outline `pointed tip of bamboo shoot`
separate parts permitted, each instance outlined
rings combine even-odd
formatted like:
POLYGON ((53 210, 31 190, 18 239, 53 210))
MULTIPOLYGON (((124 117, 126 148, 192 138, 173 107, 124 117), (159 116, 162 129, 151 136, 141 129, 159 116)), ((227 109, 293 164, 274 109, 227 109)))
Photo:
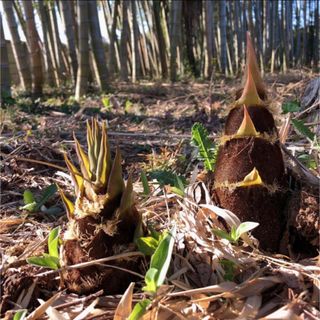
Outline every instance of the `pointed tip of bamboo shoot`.
POLYGON ((131 208, 133 204, 133 186, 132 177, 130 173, 129 175, 126 186, 123 193, 122 194, 119 210, 120 213, 120 217, 123 217, 131 208))
POLYGON ((258 65, 256 54, 254 48, 251 37, 249 32, 247 32, 246 37, 247 50, 246 69, 250 69, 250 72, 257 89, 258 93, 263 94, 265 94, 265 88, 263 82, 258 65))
POLYGON ((59 188, 58 189, 59 193, 64 204, 66 209, 67 213, 68 220, 72 219, 74 215, 74 211, 75 209, 74 205, 65 195, 63 191, 59 188))
POLYGON ((258 134, 258 133, 255 128, 254 123, 253 123, 251 118, 245 105, 244 108, 244 115, 243 120, 236 134, 236 137, 251 136, 257 136, 258 134))
POLYGON ((236 101, 236 105, 242 105, 249 106, 258 105, 263 105, 263 103, 259 96, 256 85, 254 79, 252 75, 250 65, 248 69, 247 67, 247 77, 244 89, 243 90, 241 97, 236 101))
POLYGON ((253 168, 253 169, 243 180, 239 185, 239 186, 244 187, 255 185, 263 185, 263 182, 261 178, 257 169, 255 168, 253 168))
POLYGON ((116 151, 116 153, 113 162, 108 182, 107 191, 111 199, 117 196, 122 193, 125 187, 124 182, 122 176, 122 166, 121 162, 122 162, 120 150, 119 146, 117 146, 116 151))

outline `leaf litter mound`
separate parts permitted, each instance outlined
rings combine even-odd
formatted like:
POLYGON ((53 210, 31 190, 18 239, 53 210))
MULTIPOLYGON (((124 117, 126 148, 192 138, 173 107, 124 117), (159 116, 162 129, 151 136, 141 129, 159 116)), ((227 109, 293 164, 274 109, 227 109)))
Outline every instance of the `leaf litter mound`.
MULTIPOLYGON (((287 237, 298 249, 285 255, 264 253, 257 249, 256 239, 245 233, 236 244, 213 234, 212 229, 227 230, 240 224, 238 218, 229 211, 219 208, 212 202, 206 184, 195 179, 196 171, 191 172, 196 161, 192 157, 187 160, 194 165, 185 168, 191 177, 184 198, 172 192, 170 187, 161 188, 153 184, 150 196, 144 196, 139 178, 140 169, 161 166, 161 162, 170 162, 171 169, 182 175, 177 158, 190 154, 188 135, 193 122, 200 120, 207 126, 205 112, 199 120, 192 110, 199 101, 206 107, 208 91, 202 96, 198 94, 199 86, 188 87, 189 92, 164 90, 159 97, 151 89, 147 94, 126 92, 127 99, 139 97, 135 104, 149 104, 143 121, 138 124, 131 118, 130 123, 122 121, 128 116, 120 110, 111 115, 100 113, 99 117, 108 119, 111 146, 120 145, 127 172, 133 173, 138 206, 147 225, 152 225, 157 231, 170 230, 172 225, 176 225, 175 243, 166 282, 160 288, 142 319, 316 319, 320 317, 319 306, 319 275, 320 269, 317 252, 305 252, 303 244, 299 251, 301 230, 306 239, 316 247, 319 243, 318 214, 319 199, 312 188, 305 188, 303 192, 296 195, 288 206, 292 211, 299 212, 299 216, 291 216, 291 232, 287 237), (174 119, 166 126, 164 122, 157 128, 149 124, 155 109, 160 113, 176 113, 176 118, 189 111, 191 121, 187 120, 184 126, 175 126, 174 119), (130 131, 129 137, 116 132, 128 133, 128 127, 130 131), (146 147, 146 138, 150 147, 146 147), (184 145, 182 139, 188 140, 184 145)), ((59 288, 59 271, 27 265, 26 258, 47 252, 47 238, 50 231, 57 226, 65 227, 66 220, 62 205, 56 194, 45 206, 61 205, 61 212, 57 214, 39 212, 31 213, 20 210, 23 190, 30 189, 36 194, 52 183, 56 183, 68 193, 72 194, 71 181, 65 171, 46 166, 42 163, 22 161, 22 158, 48 162, 64 168, 62 150, 68 150, 70 158, 74 157, 71 134, 73 129, 83 145, 85 121, 89 116, 84 112, 80 117, 49 113, 35 117, 20 111, 14 117, 6 115, 2 129, 1 154, 3 164, 1 175, 1 212, 0 243, 2 252, 1 269, 1 314, 7 319, 11 319, 18 309, 28 309, 28 319, 121 319, 121 315, 129 315, 132 309, 131 305, 139 302, 147 296, 141 289, 144 284, 143 278, 148 268, 149 260, 144 259, 140 276, 141 281, 130 287, 124 295, 109 295, 101 291, 85 296, 77 296, 59 288)), ((307 82, 295 79, 288 84, 274 83, 273 93, 278 102, 292 98, 307 82)), ((216 124, 209 132, 219 132, 221 123, 218 119, 224 116, 226 99, 213 94, 212 111, 216 124), (214 109, 218 101, 219 107, 214 109)), ((286 128, 286 148, 295 154, 301 147, 308 148, 309 144, 290 129, 286 128)), ((288 156, 287 163, 288 169, 300 174, 292 174, 294 184, 308 185, 308 174, 288 156)), ((220 84, 219 92, 228 92, 228 87, 220 84)), ((121 92, 113 98, 121 101, 121 92)))

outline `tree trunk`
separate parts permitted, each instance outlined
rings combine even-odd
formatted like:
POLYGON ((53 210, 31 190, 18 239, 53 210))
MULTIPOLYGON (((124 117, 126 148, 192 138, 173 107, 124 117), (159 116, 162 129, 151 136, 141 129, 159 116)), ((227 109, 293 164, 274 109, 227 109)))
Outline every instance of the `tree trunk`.
POLYGON ((205 31, 207 48, 206 52, 207 58, 207 70, 205 70, 205 76, 209 78, 210 79, 212 74, 213 68, 214 45, 213 41, 214 39, 214 31, 213 27, 214 23, 214 4, 215 3, 210 0, 205 0, 205 31))
POLYGON ((313 62, 314 60, 313 66, 316 72, 320 71, 319 70, 320 65, 319 64, 319 49, 320 51, 319 44, 320 40, 319 35, 319 28, 320 30, 319 21, 319 1, 316 1, 315 12, 315 17, 314 15, 315 23, 315 38, 314 45, 313 62))
POLYGON ((263 44, 262 37, 263 33, 262 28, 263 24, 262 15, 262 1, 256 1, 255 4, 254 8, 255 18, 255 25, 254 29, 256 33, 251 35, 254 36, 255 34, 256 40, 257 56, 258 60, 260 63, 260 69, 263 76, 264 72, 263 51, 263 44))
POLYGON ((303 57, 302 62, 303 66, 305 66, 307 62, 307 0, 303 0, 303 46, 302 44, 303 50, 303 57))
POLYGON ((1 70, 0 68, 1 76, 1 90, 0 101, 2 104, 2 99, 6 97, 10 97, 11 95, 11 82, 9 66, 8 54, 7 50, 6 41, 4 35, 2 19, 2 15, 0 12, 0 52, 1 52, 0 56, 1 70))
POLYGON ((58 86, 60 86, 61 80, 59 62, 58 64, 58 59, 56 55, 55 46, 54 34, 53 27, 52 17, 49 13, 50 8, 49 7, 49 3, 43 0, 41 0, 43 3, 45 19, 48 21, 48 33, 49 47, 51 59, 53 66, 54 75, 56 84, 58 86))
POLYGON ((77 4, 76 0, 69 0, 70 4, 70 8, 71 12, 72 22, 74 33, 75 43, 76 49, 78 52, 79 46, 79 36, 78 31, 77 14, 77 4))
POLYGON ((61 44, 59 34, 58 26, 55 8, 55 2, 50 2, 48 3, 49 9, 49 13, 51 26, 52 36, 52 44, 53 50, 55 57, 57 72, 59 76, 59 81, 65 79, 66 66, 64 65, 64 61, 63 61, 61 44))
POLYGON ((71 66, 72 76, 74 83, 76 82, 78 66, 76 47, 75 38, 74 26, 73 21, 71 8, 72 4, 71 2, 61 0, 63 1, 59 1, 59 2, 61 9, 62 17, 65 28, 65 32, 67 39, 67 43, 70 62, 71 66))
POLYGON ((242 66, 245 66, 246 56, 246 44, 245 46, 246 40, 246 33, 249 29, 247 21, 246 3, 243 0, 242 7, 242 20, 241 37, 243 46, 242 47, 242 66))
POLYGON ((128 65, 127 67, 128 59, 129 35, 128 10, 127 9, 128 2, 123 0, 122 5, 122 28, 120 44, 120 59, 121 65, 120 76, 121 80, 126 81, 128 81, 128 65))
POLYGON ((181 24, 181 19, 182 1, 172 1, 171 6, 171 16, 170 37, 171 41, 170 50, 171 55, 170 56, 170 80, 174 83, 177 79, 177 64, 178 48, 180 44, 181 24))
POLYGON ((92 44, 93 52, 99 76, 99 84, 102 91, 108 91, 108 74, 104 48, 100 28, 97 8, 97 4, 96 0, 89 0, 88 3, 88 10, 89 14, 91 42, 92 44))
POLYGON ((285 4, 285 21, 286 23, 285 28, 285 32, 287 41, 286 46, 286 52, 287 66, 289 67, 293 66, 291 64, 293 56, 292 55, 292 43, 293 39, 292 32, 292 2, 290 1, 286 1, 285 4))
POLYGON ((43 78, 42 68, 41 53, 41 49, 39 45, 38 39, 38 35, 35 24, 34 17, 32 1, 27 0, 23 0, 23 4, 26 18, 26 25, 27 31, 28 41, 30 45, 30 49, 32 81, 32 94, 35 96, 39 96, 42 94, 43 78))
POLYGON ((286 14, 285 5, 285 0, 282 0, 281 5, 281 13, 282 27, 281 25, 282 31, 282 47, 283 45, 282 52, 283 57, 282 62, 282 70, 284 73, 287 72, 289 57, 288 53, 289 49, 288 47, 289 45, 288 41, 287 28, 287 23, 288 23, 286 14))
POLYGON ((114 5, 113 17, 111 30, 110 39, 110 43, 109 64, 109 71, 112 76, 118 71, 120 67, 119 58, 119 52, 117 51, 118 47, 118 44, 116 32, 118 16, 119 10, 120 0, 115 0, 114 5))
POLYGON ((265 63, 266 66, 269 66, 269 61, 270 63, 272 49, 273 41, 273 33, 272 28, 273 28, 272 24, 273 20, 273 16, 274 8, 273 10, 274 3, 272 2, 268 2, 268 6, 267 6, 269 9, 268 19, 267 19, 266 23, 268 27, 268 40, 264 40, 266 41, 266 49, 265 63))
POLYGON ((262 14, 263 19, 262 38, 262 47, 263 63, 264 61, 263 65, 265 65, 267 60, 266 61, 267 55, 267 44, 269 41, 269 26, 268 22, 270 13, 270 2, 267 0, 262 3, 263 16, 262 14))
MULTIPOLYGON (((26 22, 23 15, 21 6, 18 0, 13 0, 13 7, 19 22, 21 27, 23 31, 23 33, 26 39, 29 37, 27 35, 26 22)), ((28 47, 28 42, 27 45, 28 47)))
POLYGON ((150 2, 144 0, 143 5, 143 9, 139 10, 142 17, 142 13, 143 11, 146 23, 146 27, 147 31, 146 30, 147 37, 146 44, 148 41, 148 44, 150 48, 150 50, 148 50, 149 56, 148 56, 151 63, 152 68, 150 68, 150 76, 153 77, 153 76, 158 77, 160 74, 160 65, 158 60, 159 52, 159 48, 156 40, 155 31, 151 23, 153 19, 152 18, 152 11, 150 6, 150 2))
MULTIPOLYGON (((141 35, 139 43, 139 48, 141 52, 141 69, 143 76, 150 76, 150 72, 151 70, 150 65, 150 61, 148 53, 148 48, 146 36, 146 32, 142 32, 141 35)), ((139 2, 137 2, 137 8, 139 13, 140 21, 144 21, 146 15, 145 14, 143 11, 143 9, 139 2)))
POLYGON ((75 98, 78 102, 82 96, 86 93, 88 84, 89 64, 89 30, 88 11, 87 0, 78 0, 78 24, 79 28, 78 32, 79 36, 79 55, 78 59, 79 63, 77 75, 77 79, 75 93, 75 98))
POLYGON ((19 75, 20 83, 23 90, 29 91, 31 87, 31 76, 30 71, 28 67, 28 61, 23 51, 18 31, 18 27, 14 16, 13 7, 13 1, 11 0, 2 2, 5 13, 9 28, 12 40, 11 43, 16 64, 19 75))
POLYGON ((200 77, 200 72, 198 64, 195 55, 195 51, 197 48, 196 39, 197 41, 199 30, 199 19, 201 12, 201 2, 188 0, 183 2, 183 11, 182 9, 183 14, 185 31, 185 44, 188 63, 193 75, 196 77, 200 77))
POLYGON ((168 77, 168 69, 166 55, 167 48, 166 47, 165 39, 162 26, 161 25, 161 20, 163 19, 162 15, 161 4, 160 0, 153 0, 153 12, 154 16, 155 26, 157 37, 158 47, 160 48, 159 52, 160 58, 161 68, 162 78, 165 79, 168 77))
POLYGON ((227 74, 227 45, 226 24, 226 2, 225 0, 221 0, 219 3, 220 10, 219 14, 220 24, 219 22, 220 36, 220 56, 221 72, 225 74, 227 74))
POLYGON ((235 31, 236 41, 235 45, 237 48, 237 60, 235 61, 236 67, 236 71, 238 75, 239 73, 240 71, 241 73, 241 64, 242 58, 241 60, 242 54, 242 38, 241 31, 242 33, 241 24, 241 16, 240 11, 241 13, 240 4, 237 0, 234 4, 234 16, 235 20, 234 24, 235 26, 235 31))
POLYGON ((41 22, 42 29, 43 35, 43 39, 45 52, 44 56, 45 70, 45 80, 49 86, 53 87, 55 85, 55 81, 53 67, 51 55, 50 50, 48 34, 48 22, 46 14, 44 5, 43 0, 39 0, 38 3, 38 10, 41 22))
POLYGON ((130 0, 131 7, 130 14, 131 12, 130 19, 131 38, 132 60, 132 82, 134 83, 141 75, 141 64, 139 54, 139 41, 140 35, 139 28, 137 22, 137 15, 136 4, 135 0, 130 0))
POLYGON ((278 0, 274 0, 272 6, 273 4, 273 10, 272 17, 273 15, 272 31, 272 35, 273 41, 272 46, 271 61, 271 65, 270 69, 271 73, 274 73, 275 66, 276 52, 278 44, 278 36, 279 32, 278 27, 279 23, 278 25, 278 0))
POLYGON ((296 43, 294 52, 295 56, 295 62, 296 66, 301 65, 301 61, 300 57, 301 53, 301 30, 300 9, 301 9, 299 0, 296 3, 296 17, 295 15, 296 21, 296 43))

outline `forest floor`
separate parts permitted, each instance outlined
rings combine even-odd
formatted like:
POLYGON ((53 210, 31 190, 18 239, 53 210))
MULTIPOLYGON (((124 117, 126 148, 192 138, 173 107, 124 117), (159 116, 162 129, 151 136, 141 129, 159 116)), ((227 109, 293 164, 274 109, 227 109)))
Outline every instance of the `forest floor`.
MULTIPOLYGON (((190 143, 192 125, 200 121, 207 129, 213 140, 221 134, 228 109, 234 99, 235 89, 240 85, 239 81, 221 79, 211 83, 180 83, 175 85, 151 83, 129 84, 120 83, 114 86, 113 93, 105 96, 89 95, 78 105, 68 95, 68 90, 50 93, 36 101, 20 95, 1 111, 1 200, 0 231, 2 316, 6 310, 8 320, 17 309, 37 310, 29 319, 73 319, 77 315, 77 319, 112 319, 122 295, 109 296, 101 292, 85 297, 80 297, 59 289, 55 281, 48 283, 43 274, 47 269, 27 265, 25 258, 44 253, 48 234, 55 226, 66 226, 66 217, 58 192, 45 202, 45 207, 35 212, 22 210, 24 190, 31 190, 35 197, 39 197, 43 189, 55 183, 69 194, 73 192, 69 177, 64 170, 47 166, 44 162, 65 168, 63 153, 67 151, 71 159, 75 159, 73 131, 82 145, 86 145, 86 120, 92 117, 107 121, 109 139, 112 151, 119 144, 121 151, 125 176, 133 175, 138 206, 146 218, 158 223, 159 230, 168 228, 170 219, 179 215, 188 221, 180 221, 180 234, 184 233, 184 240, 189 260, 183 264, 178 258, 179 244, 175 244, 176 255, 168 275, 168 285, 163 287, 146 318, 154 319, 156 313, 160 319, 208 319, 212 318, 225 319, 255 318, 276 319, 319 319, 319 279, 320 265, 312 254, 286 256, 265 254, 257 250, 254 254, 230 244, 220 244, 219 259, 232 256, 238 267, 236 280, 224 282, 215 274, 211 277, 204 254, 211 255, 212 263, 210 271, 220 269, 213 263, 216 252, 212 249, 208 250, 212 240, 201 238, 201 234, 208 232, 184 216, 186 209, 191 217, 195 210, 183 206, 181 197, 171 194, 169 189, 165 197, 154 188, 148 197, 144 196, 140 175, 142 170, 147 173, 158 170, 171 171, 186 178, 190 184, 196 167, 201 172, 195 149, 190 143), (53 299, 41 309, 39 301, 47 300, 55 294, 53 299), (200 288, 180 295, 175 292, 200 288), (192 235, 192 222, 194 230, 198 235, 192 235), (181 268, 180 274, 174 273, 181 268)), ((269 96, 278 128, 287 128, 285 144, 290 153, 303 164, 309 175, 319 176, 318 160, 314 146, 302 133, 285 125, 288 116, 281 113, 281 107, 285 102, 300 101, 305 87, 312 77, 308 73, 294 73, 284 76, 267 76, 266 81, 269 91, 269 96)), ((303 115, 304 110, 299 110, 291 115, 300 119, 315 133, 319 130, 319 119, 311 112, 303 115)), ((307 192, 304 201, 313 215, 317 210, 319 198, 307 192)), ((137 302, 142 299, 141 284, 137 284, 132 301, 137 302)))

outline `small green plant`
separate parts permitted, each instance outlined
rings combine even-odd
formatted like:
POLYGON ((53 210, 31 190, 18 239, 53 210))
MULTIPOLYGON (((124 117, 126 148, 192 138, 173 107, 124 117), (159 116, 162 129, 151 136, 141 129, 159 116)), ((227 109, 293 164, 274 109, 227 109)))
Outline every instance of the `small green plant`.
POLYGON ((130 100, 126 100, 125 105, 125 113, 129 113, 131 109, 131 108, 133 105, 133 104, 130 100))
POLYGON ((192 133, 191 142, 198 150, 198 156, 199 160, 203 161, 205 166, 206 170, 210 171, 214 171, 215 163, 216 161, 217 149, 214 143, 209 139, 209 135, 207 129, 200 123, 195 123, 192 128, 191 133, 192 133))
POLYGON ((112 108, 112 104, 110 100, 110 96, 108 94, 107 96, 103 96, 101 99, 103 105, 105 110, 109 112, 109 110, 110 112, 112 108))
POLYGON ((302 120, 292 119, 292 123, 294 127, 298 132, 299 133, 307 138, 312 141, 314 140, 316 135, 306 126, 302 120))
MULTIPOLYGON (((164 282, 166 277, 167 272, 169 268, 170 263, 174 245, 176 232, 176 227, 174 226, 171 231, 163 233, 154 252, 151 257, 150 266, 145 276, 145 285, 142 289, 153 298, 156 296, 157 291, 164 282)), ((145 312, 148 306, 151 304, 152 300, 150 299, 144 299, 136 304, 134 308, 129 317, 129 320, 138 320, 145 312)))
POLYGON ((37 212, 41 210, 42 212, 49 213, 56 213, 61 211, 61 209, 55 206, 48 208, 45 207, 45 203, 57 192, 57 188, 56 184, 51 184, 51 185, 45 188, 42 193, 39 199, 36 199, 33 193, 29 190, 25 190, 23 194, 23 196, 24 206, 23 206, 18 209, 22 210, 26 210, 30 212, 37 212))
POLYGON ((49 233, 48 242, 48 253, 44 253, 42 256, 38 256, 27 258, 27 262, 30 264, 38 266, 45 267, 55 270, 59 269, 60 267, 59 250, 60 241, 59 235, 60 231, 60 227, 56 227, 49 233))
POLYGON ((224 280, 229 281, 234 281, 235 272, 236 268, 236 264, 232 261, 227 259, 222 259, 220 262, 220 263, 223 268, 225 272, 224 276, 224 280))
POLYGON ((135 242, 138 248, 143 254, 151 256, 154 253, 157 248, 159 244, 166 235, 167 233, 166 231, 162 233, 162 234, 156 231, 152 228, 150 228, 149 231, 149 235, 145 237, 139 237, 135 242))
POLYGON ((315 159, 309 154, 303 153, 305 154, 301 154, 297 157, 299 161, 300 161, 310 169, 316 170, 317 168, 317 163, 315 159))
POLYGON ((149 172, 149 176, 151 179, 155 179, 159 184, 162 187, 166 185, 170 185, 171 187, 172 192, 182 196, 184 195, 184 190, 187 183, 186 179, 184 177, 173 172, 168 170, 155 170, 151 172, 149 172))
POLYGON ((230 233, 220 229, 214 229, 212 230, 215 235, 223 239, 225 239, 232 243, 237 245, 241 235, 256 228, 259 224, 259 223, 247 221, 240 224, 237 228, 233 226, 232 225, 230 233))
POLYGON ((15 103, 15 99, 11 97, 11 95, 6 92, 3 92, 1 98, 1 107, 8 106, 13 106, 15 103))
POLYGON ((292 101, 284 103, 282 105, 282 113, 285 114, 294 112, 298 112, 300 109, 300 105, 298 101, 292 101))
POLYGON ((143 194, 147 196, 149 195, 151 191, 150 190, 149 184, 147 178, 146 173, 143 171, 142 170, 140 176, 143 187, 143 194))
MULTIPOLYGON (((316 134, 311 131, 305 124, 304 121, 296 119, 292 119, 291 121, 296 131, 301 135, 307 138, 312 141, 314 141, 316 136, 316 134)), ((283 114, 290 113, 298 112, 300 109, 300 105, 298 101, 290 101, 292 102, 287 102, 282 105, 282 110, 283 114)))
POLYGON ((22 310, 17 310, 15 314, 14 315, 13 320, 22 320, 26 319, 27 314, 27 310, 25 309, 20 309, 22 310))

